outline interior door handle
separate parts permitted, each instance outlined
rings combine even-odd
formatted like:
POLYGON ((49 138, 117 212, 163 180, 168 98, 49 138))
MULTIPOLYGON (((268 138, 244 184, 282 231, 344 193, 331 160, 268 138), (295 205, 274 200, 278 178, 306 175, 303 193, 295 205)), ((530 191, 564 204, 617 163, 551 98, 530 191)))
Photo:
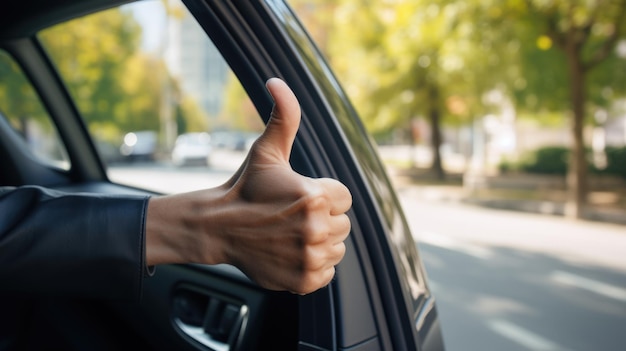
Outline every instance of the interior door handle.
POLYGON ((248 317, 248 309, 246 305, 200 289, 186 288, 180 288, 173 294, 173 321, 182 333, 212 350, 219 351, 235 351, 239 339, 245 330, 248 317))

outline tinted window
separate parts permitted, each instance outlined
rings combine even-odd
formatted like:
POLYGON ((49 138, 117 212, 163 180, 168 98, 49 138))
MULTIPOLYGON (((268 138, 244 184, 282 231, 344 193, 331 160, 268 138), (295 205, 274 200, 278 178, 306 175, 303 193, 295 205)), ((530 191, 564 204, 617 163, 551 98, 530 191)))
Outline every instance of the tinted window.
POLYGON ((47 113, 33 88, 19 67, 8 53, 0 50, 0 118, 5 118, 15 130, 25 141, 33 155, 41 161, 65 170, 69 169, 69 160, 60 138, 47 113))

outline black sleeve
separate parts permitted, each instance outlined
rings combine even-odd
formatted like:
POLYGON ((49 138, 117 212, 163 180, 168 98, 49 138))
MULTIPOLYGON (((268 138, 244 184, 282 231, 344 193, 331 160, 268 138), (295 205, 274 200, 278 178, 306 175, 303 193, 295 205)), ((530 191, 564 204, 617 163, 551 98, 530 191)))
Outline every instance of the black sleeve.
POLYGON ((35 186, 26 186, 16 188, 0 187, 0 293, 22 293, 33 295, 139 300, 145 268, 145 218, 149 196, 118 196, 78 193, 66 193, 35 186))

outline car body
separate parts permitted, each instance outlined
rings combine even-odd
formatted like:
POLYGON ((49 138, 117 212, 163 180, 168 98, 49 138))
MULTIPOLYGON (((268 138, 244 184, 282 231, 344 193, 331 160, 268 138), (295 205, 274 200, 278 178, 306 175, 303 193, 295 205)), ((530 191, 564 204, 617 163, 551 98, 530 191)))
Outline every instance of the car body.
POLYGON ((129 161, 150 161, 154 160, 157 152, 158 140, 158 133, 154 131, 146 130, 144 131, 138 131, 130 132, 124 135, 123 142, 120 148, 120 152, 124 160, 129 161))
POLYGON ((219 130, 211 133, 212 142, 211 142, 214 147, 220 149, 224 149, 238 151, 246 151, 250 148, 252 144, 260 134, 253 132, 234 131, 226 130, 219 130))
POLYGON ((100 156, 104 163, 109 164, 113 164, 125 161, 124 160, 124 157, 121 152, 120 147, 110 142, 102 140, 95 139, 94 143, 100 156))
POLYGON ((211 137, 209 133, 205 132, 193 132, 191 133, 185 133, 178 136, 171 154, 171 158, 173 163, 178 166, 193 165, 209 165, 210 161, 210 155, 212 150, 211 137))
MULTIPOLYGON (((280 0, 242 1, 184 0, 184 4, 238 79, 258 112, 260 123, 266 123, 274 104, 265 87, 267 78, 277 76, 286 81, 297 96, 302 108, 302 121, 292 152, 290 162, 295 171, 310 177, 330 177, 342 181, 353 194, 353 205, 348 214, 352 224, 351 234, 346 241, 346 254, 329 286, 305 296, 262 289, 232 266, 160 265, 154 276, 145 279, 141 302, 72 299, 68 297, 20 298, 7 297, 2 300, 27 306, 17 319, 32 318, 46 326, 22 332, 52 345, 61 339, 68 349, 213 350, 409 350, 432 351, 444 349, 435 299, 430 290, 425 270, 398 199, 374 146, 338 81, 288 5, 280 0)), ((112 168, 101 161, 93 137, 94 131, 106 132, 98 120, 86 123, 84 103, 64 82, 63 69, 55 66, 55 59, 47 55, 38 33, 72 18, 127 4, 127 0, 22 0, 0 14, 0 49, 7 66, 19 67, 42 107, 37 120, 50 120, 50 140, 56 140, 66 153, 50 152, 47 156, 56 162, 42 162, 23 139, 29 132, 20 121, 19 106, 11 110, 13 100, 1 94, 0 106, 8 117, 0 119, 0 186, 34 184, 67 191, 118 194, 160 194, 143 186, 149 177, 140 176, 138 185, 132 186, 111 180, 112 168)), ((134 117, 129 111, 120 121, 134 117)), ((56 40, 60 34, 56 33, 50 40, 56 40)))

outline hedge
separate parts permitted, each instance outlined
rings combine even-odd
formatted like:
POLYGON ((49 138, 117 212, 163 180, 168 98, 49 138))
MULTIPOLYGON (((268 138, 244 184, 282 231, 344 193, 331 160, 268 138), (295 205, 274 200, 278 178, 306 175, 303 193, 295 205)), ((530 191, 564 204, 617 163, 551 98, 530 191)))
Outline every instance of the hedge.
MULTIPOLYGON (((512 165, 509 161, 504 161, 500 166, 501 170, 510 169, 518 169, 524 172, 539 174, 565 175, 568 167, 570 150, 562 146, 546 146, 535 150, 525 155, 518 164, 512 165)), ((607 167, 603 169, 598 169, 589 161, 589 171, 596 174, 608 174, 620 176, 626 179, 626 146, 621 147, 607 147, 605 151, 607 159, 607 167)), ((586 159, 591 160, 591 151, 587 150, 588 158, 586 159)))

